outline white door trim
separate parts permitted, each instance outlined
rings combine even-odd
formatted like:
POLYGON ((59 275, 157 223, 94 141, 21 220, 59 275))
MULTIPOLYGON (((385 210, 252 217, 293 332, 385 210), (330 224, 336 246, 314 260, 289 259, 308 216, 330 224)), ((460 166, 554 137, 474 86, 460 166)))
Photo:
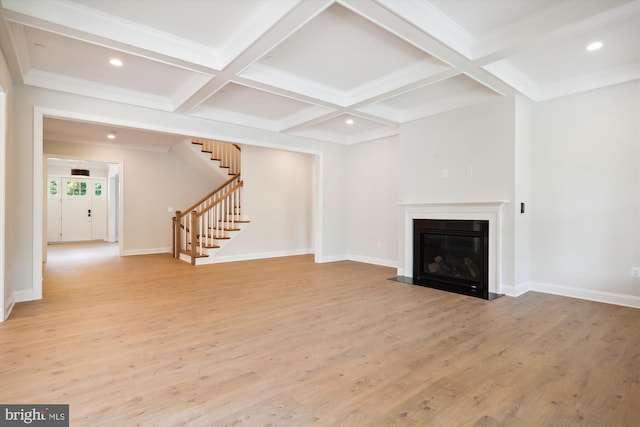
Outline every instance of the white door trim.
MULTIPOLYGON (((24 294, 15 301, 42 300, 43 262, 46 258, 47 237, 44 233, 44 222, 46 218, 44 214, 44 207, 47 202, 46 195, 44 188, 47 178, 45 174, 48 157, 65 158, 72 158, 71 156, 55 155, 48 155, 44 154, 43 137, 43 120, 45 116, 66 119, 72 119, 90 121, 101 123, 110 123, 107 118, 99 118, 79 113, 34 106, 33 133, 33 241, 33 266, 32 270, 33 286, 30 295, 24 294)), ((119 253, 122 254, 124 245, 123 220, 124 181, 125 180, 124 163, 121 159, 109 159, 92 156, 85 156, 84 160, 118 164, 120 177, 119 200, 119 253)))
MULTIPOLYGON (((119 120, 112 117, 99 116, 38 106, 34 106, 33 123, 33 260, 33 283, 32 298, 21 298, 21 301, 42 298, 42 269, 43 255, 46 250, 46 236, 43 236, 43 223, 46 219, 43 214, 44 199, 45 195, 43 189, 44 184, 43 169, 44 160, 43 145, 43 120, 44 116, 85 121, 110 125, 131 127, 175 134, 194 134, 193 129, 167 127, 143 122, 119 120)), ((310 154, 315 156, 314 168, 313 197, 313 222, 312 229, 315 263, 334 261, 333 257, 327 257, 324 253, 325 249, 323 236, 324 232, 324 171, 323 152, 318 150, 268 143, 263 140, 247 139, 238 139, 234 142, 276 149, 310 154)), ((123 161, 112 161, 105 159, 89 159, 85 160, 93 160, 111 163, 119 163, 120 167, 119 204, 119 250, 122 255, 125 239, 123 223, 123 208, 125 173, 123 161)), ((225 136, 206 132, 197 132, 197 136, 214 139, 225 139, 225 136)), ((345 259, 341 255, 338 259, 345 259)))

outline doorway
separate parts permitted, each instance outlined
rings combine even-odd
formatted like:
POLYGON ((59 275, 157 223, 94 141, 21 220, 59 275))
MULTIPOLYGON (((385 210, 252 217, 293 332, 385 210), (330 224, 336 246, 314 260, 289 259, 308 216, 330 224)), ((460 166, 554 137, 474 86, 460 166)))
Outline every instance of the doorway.
POLYGON ((45 187, 46 195, 46 228, 47 244, 56 243, 98 241, 117 241, 117 230, 113 230, 115 224, 118 224, 118 189, 110 189, 111 185, 119 186, 119 165, 101 162, 92 162, 72 159, 52 158, 47 158, 47 179, 45 187), (72 175, 72 169, 77 170, 76 164, 80 164, 87 175, 72 175))

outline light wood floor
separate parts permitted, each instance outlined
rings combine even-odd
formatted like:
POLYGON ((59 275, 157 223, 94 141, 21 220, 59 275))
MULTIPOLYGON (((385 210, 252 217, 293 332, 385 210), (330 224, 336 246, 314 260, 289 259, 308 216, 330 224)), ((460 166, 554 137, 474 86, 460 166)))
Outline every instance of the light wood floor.
POLYGON ((0 403, 70 403, 71 426, 631 426, 640 423, 640 310, 537 293, 488 301, 390 281, 395 269, 352 262, 314 264, 311 256, 303 256, 193 267, 164 255, 126 257, 50 256, 44 274, 44 300, 16 305, 10 319, 0 326, 0 403))

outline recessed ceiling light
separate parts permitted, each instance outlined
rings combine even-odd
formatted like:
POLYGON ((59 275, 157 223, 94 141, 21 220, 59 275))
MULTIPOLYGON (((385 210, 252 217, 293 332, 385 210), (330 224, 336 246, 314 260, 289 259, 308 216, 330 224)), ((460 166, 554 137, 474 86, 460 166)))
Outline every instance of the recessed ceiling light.
POLYGON ((346 119, 345 123, 348 125, 352 125, 354 122, 354 120, 350 118, 348 119, 346 119))
POLYGON ((109 63, 114 66, 119 67, 123 66, 123 62, 119 59, 117 58, 113 58, 109 60, 109 63))
POLYGON ((598 50, 603 47, 603 43, 599 41, 595 41, 591 43, 585 48, 589 51, 594 51, 598 50))
POLYGON ((109 139, 115 139, 116 137, 115 132, 112 132, 108 134, 107 137, 109 139))

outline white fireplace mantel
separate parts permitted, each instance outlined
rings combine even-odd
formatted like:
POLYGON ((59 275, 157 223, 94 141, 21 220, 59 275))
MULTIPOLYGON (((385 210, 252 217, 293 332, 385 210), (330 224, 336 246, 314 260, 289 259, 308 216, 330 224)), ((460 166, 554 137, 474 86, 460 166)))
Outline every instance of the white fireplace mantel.
POLYGON ((503 293, 501 276, 502 266, 502 208, 510 202, 506 200, 498 200, 496 201, 457 201, 435 202, 400 202, 399 204, 403 209, 403 259, 398 270, 398 276, 413 277, 413 219, 451 219, 474 220, 489 220, 489 292, 498 294, 503 293))

